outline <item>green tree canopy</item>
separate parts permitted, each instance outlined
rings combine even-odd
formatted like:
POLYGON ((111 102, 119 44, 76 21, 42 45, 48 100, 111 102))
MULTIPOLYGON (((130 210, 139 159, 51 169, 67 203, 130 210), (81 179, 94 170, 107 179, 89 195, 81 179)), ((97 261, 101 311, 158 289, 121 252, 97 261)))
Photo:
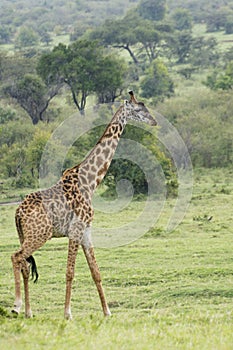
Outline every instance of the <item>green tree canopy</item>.
POLYGON ((172 31, 170 23, 164 23, 145 18, 142 17, 137 7, 136 8, 127 12, 125 16, 121 19, 113 21, 112 20, 108 20, 100 27, 92 31, 90 35, 91 39, 98 39, 106 47, 110 45, 113 47, 127 50, 132 60, 137 65, 141 65, 144 69, 145 63, 150 62, 157 57, 161 51, 161 42, 166 39, 167 35, 172 31))
POLYGON ((18 34, 16 38, 15 45, 18 48, 23 48, 35 46, 39 41, 39 37, 38 35, 32 28, 28 27, 21 27, 18 34))
POLYGON ((209 75, 204 83, 207 86, 213 90, 219 90, 217 89, 226 90, 232 90, 233 88, 233 61, 232 61, 228 63, 226 68, 224 72, 223 72, 216 70, 210 75, 209 75))
POLYGON ((27 112, 31 119, 33 124, 37 124, 39 121, 43 121, 45 112, 48 106, 50 101, 57 93, 59 89, 49 88, 47 87, 40 77, 34 74, 26 74, 23 78, 19 80, 14 84, 6 86, 4 90, 6 94, 7 94, 16 100, 19 105, 27 112))
POLYGON ((127 50, 131 57, 134 63, 138 64, 138 60, 132 48, 138 41, 138 40, 135 34, 135 29, 140 25, 142 21, 138 14, 134 11, 129 11, 124 18, 118 20, 112 21, 113 20, 108 20, 100 27, 93 31, 90 35, 91 39, 96 39, 100 41, 105 47, 110 45, 116 48, 121 48, 127 50))
POLYGON ((150 62, 156 58, 159 51, 159 45, 161 40, 161 36, 160 32, 156 29, 156 26, 152 23, 154 22, 144 20, 142 24, 135 29, 135 34, 138 42, 142 44, 143 49, 146 53, 147 57, 149 61, 150 62))
POLYGON ((117 89, 121 89, 122 83, 123 66, 121 61, 116 58, 111 57, 106 54, 103 47, 96 40, 79 40, 68 46, 61 44, 54 48, 52 52, 44 55, 41 58, 38 65, 38 72, 46 83, 64 82, 69 86, 72 94, 73 100, 77 108, 81 111, 85 110, 87 96, 95 92, 105 100, 107 97, 111 96, 111 100, 115 99, 117 89))
POLYGON ((180 8, 178 8, 172 13, 171 17, 174 24, 174 28, 180 31, 187 30, 191 30, 192 28, 192 17, 190 13, 191 12, 186 9, 180 8))
POLYGON ((156 59, 152 63, 146 72, 146 76, 143 78, 141 82, 142 96, 146 98, 150 98, 152 97, 154 102, 156 103, 157 101, 162 100, 165 96, 170 97, 173 92, 173 83, 170 77, 169 76, 167 68, 161 60, 156 59))
POLYGON ((127 76, 127 68, 124 61, 117 58, 113 55, 108 55, 103 58, 99 64, 99 73, 98 78, 95 82, 95 92, 98 98, 98 103, 105 103, 114 102, 117 97, 120 96, 127 76))
POLYGON ((166 0, 141 0, 138 6, 138 12, 142 18, 155 21, 159 21, 163 19, 165 15, 166 11, 166 0))

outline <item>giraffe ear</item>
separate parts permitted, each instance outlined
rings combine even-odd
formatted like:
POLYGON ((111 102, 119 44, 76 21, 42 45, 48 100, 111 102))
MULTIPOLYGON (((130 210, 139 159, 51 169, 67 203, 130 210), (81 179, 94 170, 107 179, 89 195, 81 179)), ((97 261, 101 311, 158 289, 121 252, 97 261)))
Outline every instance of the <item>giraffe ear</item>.
POLYGON ((127 106, 129 102, 128 100, 124 100, 124 105, 127 106))

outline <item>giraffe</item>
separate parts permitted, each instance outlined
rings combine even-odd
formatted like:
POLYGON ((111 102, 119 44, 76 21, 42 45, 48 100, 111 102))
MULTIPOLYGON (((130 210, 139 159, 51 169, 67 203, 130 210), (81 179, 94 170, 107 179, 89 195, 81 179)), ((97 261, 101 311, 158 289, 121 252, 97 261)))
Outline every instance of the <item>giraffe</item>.
POLYGON ((102 181, 109 167, 121 135, 129 119, 147 123, 153 127, 157 124, 156 120, 152 117, 143 102, 137 102, 133 91, 129 91, 130 99, 125 101, 117 110, 102 136, 87 157, 79 164, 65 171, 58 182, 50 188, 29 194, 25 198, 16 210, 15 220, 21 247, 11 256, 13 267, 15 283, 15 300, 12 312, 19 315, 22 304, 20 278, 21 272, 23 277, 25 304, 25 317, 32 317, 32 313, 29 300, 29 284, 30 266, 35 283, 38 278, 37 266, 32 254, 46 243, 46 241, 54 237, 68 237, 68 251, 66 275, 66 286, 64 315, 65 319, 72 319, 71 308, 71 292, 74 275, 76 258, 79 246, 81 245, 98 292, 103 312, 105 316, 111 315, 105 296, 101 280, 100 272, 95 257, 91 236, 91 225, 94 213, 92 205, 92 196, 96 188, 102 181))

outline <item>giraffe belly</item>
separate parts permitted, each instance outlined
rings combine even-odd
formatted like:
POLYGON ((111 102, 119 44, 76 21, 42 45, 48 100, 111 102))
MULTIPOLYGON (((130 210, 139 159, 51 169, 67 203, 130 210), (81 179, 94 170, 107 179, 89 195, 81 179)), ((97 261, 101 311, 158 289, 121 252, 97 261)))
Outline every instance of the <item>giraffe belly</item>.
POLYGON ((86 224, 77 216, 73 210, 69 210, 71 211, 62 214, 61 212, 59 219, 60 220, 53 220, 53 235, 52 237, 56 238, 63 237, 67 237, 76 241, 79 243, 81 243, 84 231, 85 231, 86 224))
POLYGON ((67 235, 65 234, 60 230, 56 228, 54 228, 53 231, 52 238, 58 238, 67 237, 67 235))

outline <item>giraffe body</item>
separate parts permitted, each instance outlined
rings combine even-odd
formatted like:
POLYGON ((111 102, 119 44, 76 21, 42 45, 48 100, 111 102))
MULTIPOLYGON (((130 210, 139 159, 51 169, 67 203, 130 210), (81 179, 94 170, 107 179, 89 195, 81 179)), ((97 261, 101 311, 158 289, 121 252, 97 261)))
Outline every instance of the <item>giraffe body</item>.
POLYGON ((74 277, 75 263, 78 247, 82 246, 90 270, 98 291, 104 315, 111 315, 107 304, 102 286, 100 274, 95 258, 94 251, 91 239, 91 225, 94 213, 92 206, 92 196, 96 188, 101 182, 109 167, 117 146, 120 137, 129 118, 146 122, 151 125, 156 125, 156 121, 151 116, 143 103, 137 102, 132 92, 130 92, 131 99, 118 109, 103 135, 96 145, 83 162, 78 165, 66 170, 59 181, 53 186, 47 189, 29 194, 20 205, 16 211, 15 219, 21 247, 17 252, 12 255, 12 260, 15 279, 15 302, 12 312, 19 314, 22 303, 20 285, 20 275, 22 271, 24 283, 25 303, 25 317, 31 317, 32 315, 29 299, 29 292, 28 283, 30 270, 29 267, 31 263, 37 278, 38 276, 34 259, 31 255, 50 239, 54 237, 67 237, 69 241, 66 278, 65 318, 72 319, 70 306, 72 281, 74 277))

